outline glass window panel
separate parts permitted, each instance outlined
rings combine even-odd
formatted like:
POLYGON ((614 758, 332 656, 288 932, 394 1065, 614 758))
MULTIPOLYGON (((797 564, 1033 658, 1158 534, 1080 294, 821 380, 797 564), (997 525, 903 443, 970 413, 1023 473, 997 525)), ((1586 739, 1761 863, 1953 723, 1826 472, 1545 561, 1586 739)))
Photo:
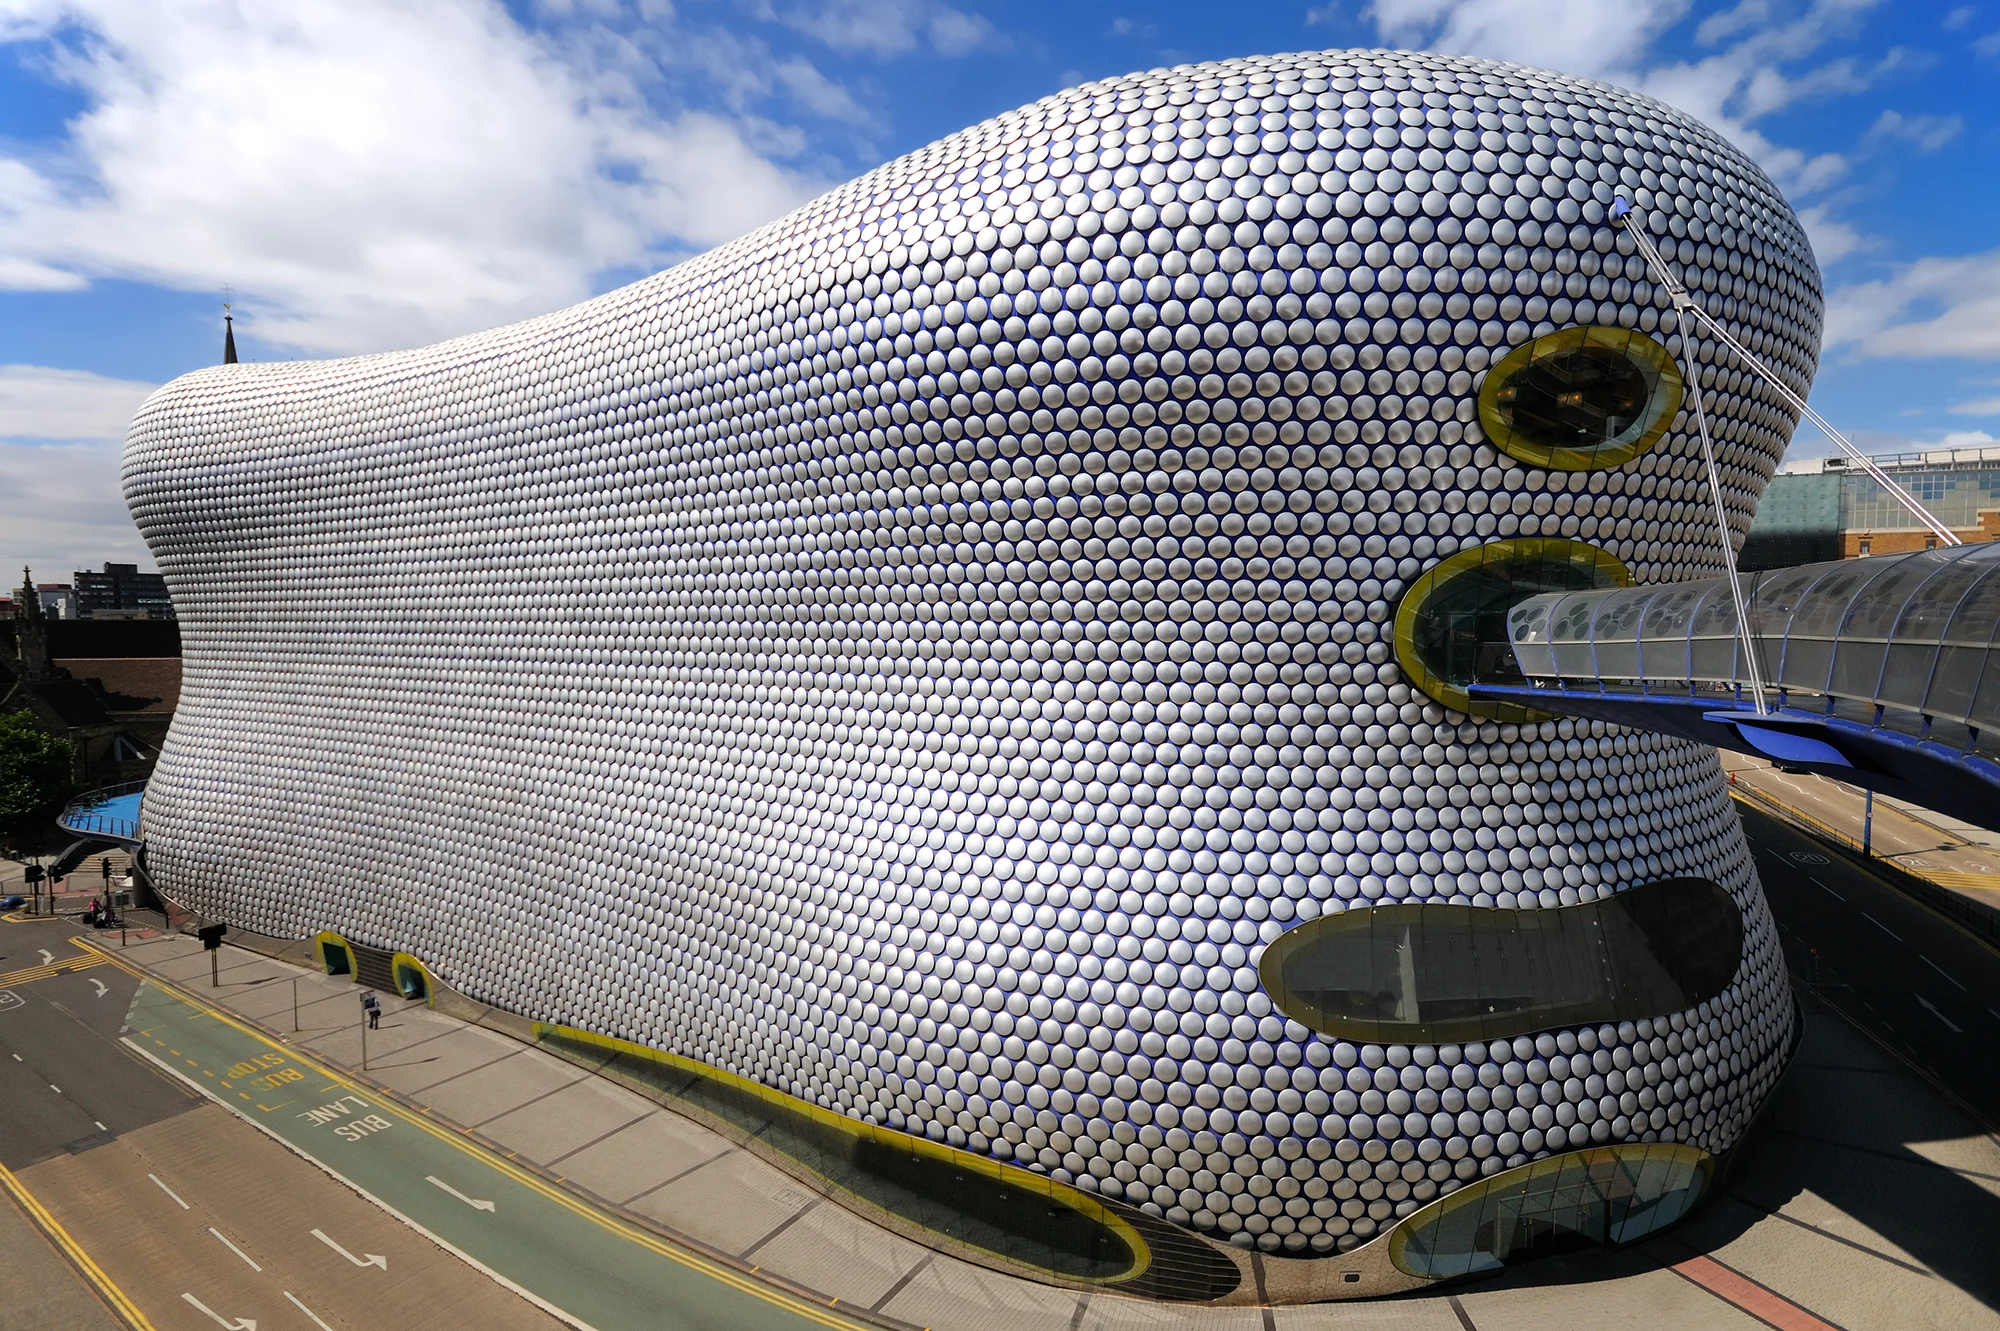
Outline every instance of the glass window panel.
MULTIPOLYGON (((1985 576, 1964 596, 1953 610, 1951 622, 1944 635, 1945 641, 1977 648, 1983 650, 1991 643, 1994 626, 2000 622, 2000 567, 1994 567, 1994 561, 1981 558, 1987 569, 1985 576)), ((2000 557, 2000 545, 1985 547, 2000 557)))
POLYGON ((1941 639, 1957 608, 1978 581, 1994 570, 1992 560, 1978 557, 1978 547, 1962 547, 1953 551, 1937 572, 1908 598, 1890 636, 1898 641, 1935 643, 1941 639))
POLYGON ((1756 635, 1777 637, 1782 636, 1799 602, 1808 589, 1828 571, 1828 565, 1819 564, 1746 575, 1744 580, 1752 630, 1756 635))
POLYGON ((1826 689, 1831 670, 1834 646, 1830 640, 1792 636, 1787 639, 1777 681, 1785 687, 1822 693, 1826 689))
POLYGON ((1843 639, 1836 646, 1832 673, 1826 691, 1840 696, 1873 700, 1880 682, 1886 647, 1879 641, 1843 639))
MULTIPOLYGON (((1430 569, 1411 587, 1396 612, 1395 640, 1398 659, 1413 683, 1444 704, 1482 715, 1509 715, 1510 704, 1477 703, 1465 692, 1473 682, 1509 683, 1522 680, 1522 669, 1511 638, 1513 610, 1522 603, 1549 594, 1629 584, 1629 577, 1613 557, 1586 543, 1547 538, 1516 538, 1491 542, 1457 554, 1430 569)), ((1566 602, 1551 607, 1547 631, 1553 637, 1562 637, 1560 617, 1568 613, 1566 602)))
POLYGON ((1598 901, 1566 907, 1521 910, 1406 902, 1326 916, 1291 929, 1266 949, 1260 968, 1267 991, 1285 1014, 1332 1037, 1381 1042, 1429 1043, 1511 1037, 1557 1026, 1628 1020, 1688 1009, 1723 991, 1734 977, 1743 950, 1740 913, 1725 890, 1703 878, 1676 878, 1649 883, 1598 901))
POLYGON ((1705 589, 1700 584, 1662 589, 1650 600, 1643 620, 1642 635, 1649 640, 1685 639, 1688 625, 1705 589))
POLYGON ((1576 1151, 1526 1164, 1461 1189, 1408 1216, 1389 1236, 1389 1258, 1398 1269, 1418 1277, 1441 1278, 1491 1269, 1515 1261, 1581 1247, 1636 1242, 1683 1217, 1705 1190, 1713 1167, 1712 1157, 1694 1147, 1668 1143, 1628 1143, 1576 1151))
POLYGON ((1615 639, 1608 642, 1600 641, 1596 646, 1596 677, 1609 680, 1637 680, 1643 678, 1638 643, 1629 639, 1615 639))
POLYGON ((951 1239, 1076 1281, 1130 1280, 1124 1288, 1166 1298, 1213 1299, 1229 1292, 1240 1278, 1234 1265, 1205 1245, 1163 1226, 1147 1225, 1143 1234, 1090 1195, 1032 1172, 874 1125, 855 1121, 673 1054, 565 1027, 536 1023, 537 1043, 567 1059, 597 1069, 760 1148, 776 1151, 836 1189, 951 1239))
POLYGON ((1690 640, 1688 680, 1728 684, 1736 681, 1737 642, 1733 637, 1701 637, 1690 640))
POLYGON ((1914 710, 1921 708, 1927 695, 1939 648, 1933 643, 1891 643, 1887 650, 1878 697, 1883 703, 1903 706, 1914 710))
POLYGON ((2000 652, 1989 648, 1983 655, 1981 679, 1965 717, 1966 724, 1982 730, 2000 730, 2000 652))
POLYGON ((1922 706, 1928 714, 1965 723, 1968 719, 1980 678, 1990 654, 1986 648, 1944 646, 1939 649, 1939 656, 1931 678, 1929 692, 1922 706))
POLYGON ((1954 552, 1945 549, 1918 552, 1883 561, 1889 565, 1854 596, 1849 614, 1842 623, 1838 636, 1843 640, 1855 638, 1887 638, 1911 597, 1947 564, 1954 552))
POLYGON ((1789 632, 1792 636, 1832 638, 1840 628, 1856 591, 1880 573, 1882 569, 1869 567, 1875 560, 1853 560, 1832 571, 1806 593, 1794 615, 1789 632))

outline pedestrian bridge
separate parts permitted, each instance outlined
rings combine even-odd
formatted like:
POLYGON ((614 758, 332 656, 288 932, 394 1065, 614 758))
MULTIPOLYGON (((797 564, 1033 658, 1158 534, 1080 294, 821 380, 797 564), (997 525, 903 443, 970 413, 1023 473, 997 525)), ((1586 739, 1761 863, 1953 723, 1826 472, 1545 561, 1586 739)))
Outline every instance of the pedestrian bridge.
POLYGON ((93 791, 78 797, 66 807, 58 820, 59 826, 79 836, 136 848, 142 841, 139 818, 146 782, 142 780, 93 791))
MULTIPOLYGON (((2000 826, 2000 542, 1842 561, 1742 575, 1752 670, 1727 579, 1538 594, 1512 605, 1504 619, 1505 643, 1480 643, 1465 657, 1477 663, 1466 692, 1475 700, 1653 730, 1760 756, 1915 802, 1991 830, 2000 826), (1765 683, 1764 708, 1757 707, 1756 679, 1765 683)), ((1499 619, 1483 618, 1486 637, 1499 619)))

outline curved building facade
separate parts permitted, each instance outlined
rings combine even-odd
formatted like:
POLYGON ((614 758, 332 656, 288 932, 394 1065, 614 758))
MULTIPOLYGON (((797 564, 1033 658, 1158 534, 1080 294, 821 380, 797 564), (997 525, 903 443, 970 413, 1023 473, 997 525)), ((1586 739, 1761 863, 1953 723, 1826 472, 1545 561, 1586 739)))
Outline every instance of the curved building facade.
POLYGON ((169 894, 250 929, 407 951, 459 990, 568 1030, 726 1074, 731 1087, 1054 1181, 1065 1195, 1263 1274, 1227 1297, 1321 1298, 1482 1269, 1568 1229, 1616 1242, 1680 1214, 1783 1069, 1794 1013, 1774 929, 1711 749, 1470 701, 1481 627, 1536 592, 1713 576, 1722 566, 1686 394, 1698 375, 1738 538, 1794 424, 1777 398, 1678 325, 1608 206, 1622 194, 1703 305, 1805 390, 1816 365, 1822 298, 1804 231, 1764 173, 1714 132, 1665 105, 1600 83, 1467 58, 1335 51, 1183 67, 1082 86, 940 140, 707 255, 565 311, 424 349, 321 363, 218 366, 162 388, 131 428, 124 488, 180 611, 187 679, 144 810, 151 869, 169 894))

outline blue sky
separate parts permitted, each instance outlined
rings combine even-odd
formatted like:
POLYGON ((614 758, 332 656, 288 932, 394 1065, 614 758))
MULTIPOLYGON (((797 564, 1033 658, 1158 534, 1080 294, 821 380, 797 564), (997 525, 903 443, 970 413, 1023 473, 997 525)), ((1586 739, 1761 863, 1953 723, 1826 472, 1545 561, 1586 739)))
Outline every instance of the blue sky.
MULTIPOLYGON (((982 4, 972 0, 423 0, 0 0, 0 560, 50 581, 105 558, 148 562, 116 491, 123 424, 151 386, 219 358, 219 306, 229 290, 246 360, 335 355, 415 345, 567 304, 703 251, 894 155, 1075 82, 1156 66, 1272 51, 1368 46, 1425 47, 1515 60, 1636 86, 1706 119, 1761 161, 1808 221, 1830 296, 1828 339, 1814 405, 1871 450, 1989 442, 2000 425, 2000 4, 1893 4, 1854 0, 1343 0, 1314 4, 982 4)), ((1792 456, 1828 451, 1807 435, 1792 456)))

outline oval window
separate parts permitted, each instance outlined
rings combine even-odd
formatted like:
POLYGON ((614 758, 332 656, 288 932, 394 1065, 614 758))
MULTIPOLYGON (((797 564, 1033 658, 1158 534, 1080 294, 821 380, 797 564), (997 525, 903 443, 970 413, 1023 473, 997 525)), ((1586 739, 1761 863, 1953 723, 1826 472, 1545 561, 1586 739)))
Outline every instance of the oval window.
POLYGON ((1683 1218, 1701 1198, 1714 1171, 1714 1158, 1695 1147, 1672 1143, 1626 1143, 1582 1150, 1537 1160, 1468 1185, 1410 1215, 1390 1235, 1389 1252, 1392 1263, 1406 1274, 1436 1280, 1494 1270, 1510 1263, 1587 1248, 1624 1246, 1651 1235, 1683 1218))
POLYGON ((1617 466, 1648 451, 1668 430, 1683 400, 1683 379, 1671 356, 1659 342, 1637 330, 1606 327, 1572 327, 1545 335, 1514 349, 1489 372, 1479 392, 1481 426, 1494 446, 1525 464, 1560 470, 1592 470, 1617 466))
POLYGON ((1369 1043, 1446 1043, 1507 1038, 1557 1027, 1635 1020, 1689 1009, 1716 996, 1733 980, 1742 958, 1741 914, 1727 891, 1707 879, 1687 877, 1655 881, 1591 902, 1557 908, 1507 909, 1435 903, 1396 903, 1324 916, 1290 930, 1270 944, 1259 963, 1260 977, 1274 1004, 1288 1016, 1330 1037, 1369 1043))
POLYGON ((1514 721, 1544 719, 1541 713, 1512 704, 1475 701, 1466 690, 1472 682, 1523 683, 1506 628, 1509 611, 1519 603, 1542 593, 1626 586, 1633 581, 1624 566, 1608 552, 1587 543, 1550 538, 1514 538, 1481 544, 1446 558, 1422 575, 1402 598, 1395 617, 1394 644, 1398 664, 1413 684, 1443 705, 1472 715, 1514 721))

